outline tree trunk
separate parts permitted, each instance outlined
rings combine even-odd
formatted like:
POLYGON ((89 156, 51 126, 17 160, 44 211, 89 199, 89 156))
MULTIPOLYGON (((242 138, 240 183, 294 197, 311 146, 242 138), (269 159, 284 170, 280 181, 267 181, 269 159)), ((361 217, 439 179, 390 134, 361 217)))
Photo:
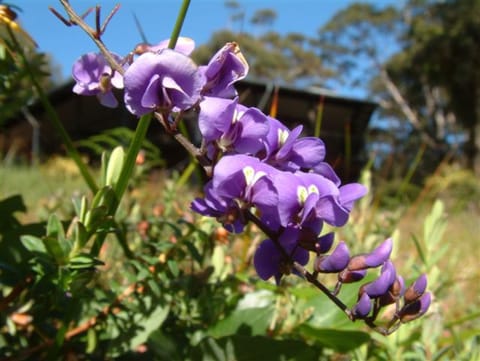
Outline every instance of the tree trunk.
POLYGON ((476 77, 475 98, 475 107, 474 116, 475 118, 468 130, 468 136, 466 153, 467 155, 467 167, 473 171, 475 175, 480 176, 480 71, 477 71, 476 77))

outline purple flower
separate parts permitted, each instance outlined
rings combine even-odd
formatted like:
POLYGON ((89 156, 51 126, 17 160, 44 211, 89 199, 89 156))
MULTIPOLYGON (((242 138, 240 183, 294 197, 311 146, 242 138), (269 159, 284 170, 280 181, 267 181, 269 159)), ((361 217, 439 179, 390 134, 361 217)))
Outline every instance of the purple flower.
POLYGON ((214 191, 212 188, 212 182, 210 181, 204 187, 205 198, 198 198, 192 201, 191 208, 194 211, 204 216, 215 217, 229 232, 239 233, 243 231, 245 224, 236 203, 220 198, 214 191))
MULTIPOLYGON (((79 58, 74 64, 72 70, 72 75, 76 83, 72 91, 78 94, 90 96, 95 94, 102 105, 113 108, 117 106, 118 102, 112 92, 112 86, 119 89, 123 88, 123 76, 117 72, 113 71, 103 55, 98 53, 87 53, 79 58)), ((118 55, 112 54, 116 61, 120 63, 121 59, 118 55)))
POLYGON ((165 111, 176 111, 185 110, 191 107, 198 102, 200 98, 201 78, 199 75, 197 67, 191 59, 182 53, 169 49, 164 49, 156 53, 147 52, 139 56, 127 70, 124 75, 125 91, 125 103, 129 111, 138 116, 146 114, 157 109, 165 111))
MULTIPOLYGON (((193 202, 192 209, 204 215, 217 217, 223 224, 244 224, 243 211, 248 210, 252 207, 256 207, 260 212, 262 219, 267 225, 272 222, 277 223, 278 217, 276 207, 278 203, 278 198, 275 190, 269 177, 269 172, 276 170, 261 162, 256 158, 243 155, 231 155, 223 157, 216 165, 213 172, 213 176, 211 181, 205 189, 205 200, 198 199, 193 202)), ((242 227, 234 227, 237 231, 242 227)))
POLYGON ((321 229, 323 221, 335 226, 343 226, 347 220, 354 201, 364 195, 365 191, 365 187, 359 184, 348 184, 339 188, 330 180, 318 174, 312 173, 297 172, 293 173, 287 172, 277 172, 273 177, 274 184, 279 195, 279 203, 278 208, 282 227, 294 223, 310 229, 318 234, 321 229))
POLYGON ((319 138, 311 137, 298 138, 304 127, 298 126, 291 131, 277 119, 268 116, 270 128, 265 140, 265 150, 264 161, 282 170, 295 171, 301 169, 309 169, 316 166, 324 160, 325 154, 325 148, 324 144, 319 138))
MULTIPOLYGON (((255 253, 253 261, 257 273, 262 280, 267 280, 274 275, 277 285, 280 281, 282 275, 291 273, 291 265, 284 255, 279 249, 275 242, 269 239, 266 239, 260 244, 255 253)), ((278 241, 279 245, 285 250, 286 255, 294 261, 302 265, 306 265, 309 258, 309 253, 297 244, 298 229, 292 228, 288 228, 279 236, 278 241)))
POLYGON ((221 98, 205 97, 200 104, 199 123, 200 130, 206 142, 215 142, 216 147, 225 152, 236 151, 237 153, 250 154, 256 154, 263 146, 262 140, 268 131, 268 125, 267 118, 262 112, 255 108, 248 108, 238 104, 237 98, 233 100, 221 98))
POLYGON ((390 256, 393 247, 392 240, 389 238, 382 243, 378 247, 368 254, 357 255, 351 258, 350 263, 349 261, 348 269, 352 271, 357 270, 377 267, 383 264, 390 256))
POLYGON ((242 79, 247 75, 249 68, 248 64, 240 51, 239 46, 233 42, 228 43, 213 56, 208 65, 200 67, 200 72, 202 73, 204 85, 203 84, 202 94, 208 96, 227 98, 235 97, 237 93, 233 85, 237 81, 242 79))

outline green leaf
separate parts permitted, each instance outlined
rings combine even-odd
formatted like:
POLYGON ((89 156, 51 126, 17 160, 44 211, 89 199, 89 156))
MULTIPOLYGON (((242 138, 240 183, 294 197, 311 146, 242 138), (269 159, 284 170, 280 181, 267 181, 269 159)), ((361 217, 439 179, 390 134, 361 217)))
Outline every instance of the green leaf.
POLYGON ((88 354, 90 354, 94 352, 97 346, 97 341, 98 341, 95 329, 93 328, 89 328, 87 334, 87 347, 85 352, 88 354))
POLYGON ((20 238, 23 245, 26 249, 32 252, 37 252, 46 254, 48 253, 44 243, 42 239, 31 235, 24 235, 20 237, 20 238))
POLYGON ((74 269, 89 269, 100 265, 104 265, 105 264, 101 261, 87 254, 79 254, 70 259, 69 265, 69 268, 74 269))
POLYGON ((107 215, 107 208, 104 206, 100 206, 95 208, 88 211, 86 215, 85 225, 88 232, 93 232, 98 225, 104 220, 107 215))
POLYGON ((213 340, 209 338, 204 339, 197 347, 201 349, 200 354, 204 355, 203 360, 225 360, 248 361, 257 360, 280 361, 312 361, 321 359, 321 350, 316 347, 297 340, 276 340, 269 337, 261 336, 254 336, 234 335, 236 336, 222 338, 218 340, 213 340))
POLYGON ((273 315, 274 309, 271 305, 267 307, 259 308, 252 308, 237 310, 234 311, 224 319, 220 321, 211 328, 209 329, 208 334, 214 337, 221 337, 235 334, 236 333, 240 333, 252 336, 255 335, 265 335, 273 315))
POLYGON ((305 337, 324 347, 332 349, 338 352, 346 353, 359 347, 370 340, 370 335, 365 332, 354 330, 342 330, 327 328, 316 328, 304 323, 296 329, 305 337))
POLYGON ((53 213, 49 216, 47 224, 47 236, 53 237, 55 238, 64 239, 65 237, 63 226, 60 220, 57 215, 53 213))
POLYGON ((62 247, 62 242, 65 246, 67 242, 65 239, 61 240, 55 237, 49 236, 43 237, 43 241, 48 252, 55 260, 58 264, 62 265, 66 263, 67 258, 70 251, 70 247, 62 247))
POLYGON ((179 273, 178 263, 172 260, 168 260, 167 264, 174 277, 178 277, 179 273))
POLYGON ((150 313, 145 315, 141 314, 137 314, 136 320, 136 324, 143 326, 140 331, 131 339, 130 345, 131 349, 136 349, 140 345, 146 342, 152 333, 154 331, 160 328, 160 327, 166 319, 169 313, 170 309, 167 305, 157 305, 154 310, 150 313))
POLYGON ((433 206, 431 211, 425 219, 424 226, 424 238, 425 244, 429 246, 430 249, 435 249, 437 244, 441 241, 446 227, 446 220, 444 214, 444 203, 440 200, 436 200, 433 206))

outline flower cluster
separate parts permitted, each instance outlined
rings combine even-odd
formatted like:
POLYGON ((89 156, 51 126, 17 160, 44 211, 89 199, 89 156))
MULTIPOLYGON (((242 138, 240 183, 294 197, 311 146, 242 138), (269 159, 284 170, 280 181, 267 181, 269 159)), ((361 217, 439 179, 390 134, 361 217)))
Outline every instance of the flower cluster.
POLYGON ((406 290, 402 279, 389 259, 392 245, 389 239, 371 253, 351 257, 345 242, 339 242, 335 249, 327 255, 333 244, 333 233, 321 235, 324 224, 339 227, 346 223, 355 201, 366 194, 366 188, 359 183, 342 184, 334 170, 324 161, 326 150, 323 142, 319 138, 301 136, 302 126, 290 129, 277 119, 266 115, 258 109, 240 104, 233 84, 248 74, 248 65, 236 43, 228 43, 215 54, 207 65, 197 66, 190 56, 194 46, 192 39, 180 38, 175 49, 168 49, 168 39, 154 46, 140 45, 121 62, 116 54, 123 74, 111 69, 102 54, 88 54, 80 58, 73 68, 73 75, 77 83, 73 91, 86 95, 98 95, 103 105, 114 106, 117 102, 111 93, 112 87, 124 88, 124 102, 127 109, 138 117, 152 112, 171 122, 171 115, 192 111, 198 115, 198 127, 203 139, 199 152, 211 170, 211 178, 204 187, 204 197, 195 199, 190 207, 199 214, 216 218, 228 230, 235 233, 242 232, 248 222, 254 222, 267 236, 256 250, 253 261, 257 274, 264 280, 274 278, 278 284, 284 275, 292 273, 301 274, 311 255, 315 254, 313 278, 322 273, 338 273, 337 291, 343 283, 357 282, 364 278, 368 268, 382 267, 378 279, 361 286, 358 301, 351 311, 351 319, 363 319, 372 324, 382 307, 394 303, 398 304, 394 319, 404 323, 425 313, 430 303, 430 293, 425 293, 426 279, 423 275, 406 290))
POLYGON ((426 292, 427 280, 424 274, 420 275, 406 290, 403 277, 398 275, 394 266, 389 258, 392 250, 392 240, 388 239, 371 252, 367 254, 356 255, 351 257, 347 245, 341 241, 329 255, 324 254, 331 248, 333 240, 333 234, 327 234, 317 248, 317 256, 314 262, 314 269, 316 273, 337 273, 338 281, 334 293, 338 293, 342 284, 357 282, 363 280, 367 273, 367 269, 382 267, 379 276, 375 279, 362 285, 359 290, 358 299, 351 311, 351 318, 356 319, 363 319, 372 324, 377 317, 381 309, 392 304, 396 304, 396 310, 390 321, 391 325, 409 322, 423 315, 429 307, 431 302, 431 294, 426 292))

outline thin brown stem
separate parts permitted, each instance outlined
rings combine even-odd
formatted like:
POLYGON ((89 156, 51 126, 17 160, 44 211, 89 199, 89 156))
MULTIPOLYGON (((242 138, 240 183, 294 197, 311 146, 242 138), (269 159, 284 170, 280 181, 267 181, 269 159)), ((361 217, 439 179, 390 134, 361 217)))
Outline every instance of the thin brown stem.
POLYGON ((116 4, 112 10, 106 18, 103 23, 100 29, 100 33, 103 34, 105 31, 108 24, 115 14, 120 8, 121 6, 120 4, 116 4))
MULTIPOLYGON (((69 19, 67 21, 56 11, 51 8, 50 9, 61 21, 68 25, 77 25, 92 39, 107 61, 112 68, 119 73, 123 75, 125 71, 119 63, 115 59, 106 47, 101 38, 101 34, 95 29, 89 26, 84 20, 82 16, 78 15, 72 7, 67 0, 59 0, 61 4, 64 8, 67 14, 69 19)), ((117 5, 107 19, 110 20, 114 13, 118 10, 119 6, 117 5)), ((104 23, 103 30, 105 30, 106 25, 107 21, 104 23)), ((85 16, 91 11, 92 10, 88 10, 85 16)), ((99 11, 96 11, 97 16, 99 16, 99 11)))
POLYGON ((29 276, 25 279, 25 280, 14 286, 13 288, 7 296, 1 299, 0 300, 0 312, 3 312, 13 300, 15 300, 29 284, 33 281, 33 277, 29 276))
MULTIPOLYGON (((137 284, 135 283, 129 286, 110 304, 104 307, 97 315, 92 317, 83 323, 65 333, 65 340, 68 341, 77 336, 84 333, 94 326, 98 325, 99 321, 105 319, 111 312, 114 307, 120 304, 130 295, 137 290, 137 284)), ((55 340, 48 338, 50 339, 45 339, 43 343, 26 349, 11 357, 1 358, 0 361, 6 361, 23 360, 28 357, 33 355, 38 352, 46 349, 54 344, 55 340)))
POLYGON ((95 28, 96 38, 99 40, 102 34, 101 31, 101 19, 100 21, 101 13, 101 9, 100 5, 96 5, 95 10, 95 28))

